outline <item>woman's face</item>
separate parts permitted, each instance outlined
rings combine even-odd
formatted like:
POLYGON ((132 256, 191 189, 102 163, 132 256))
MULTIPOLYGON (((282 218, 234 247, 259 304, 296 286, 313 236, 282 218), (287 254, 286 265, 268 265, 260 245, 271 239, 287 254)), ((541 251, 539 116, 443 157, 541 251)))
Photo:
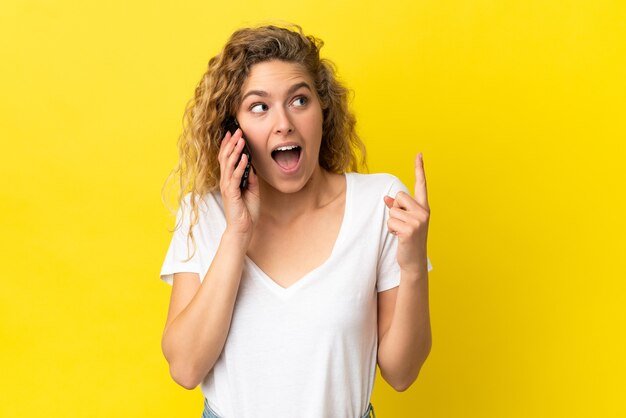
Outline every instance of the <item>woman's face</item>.
POLYGON ((242 101, 236 116, 247 140, 252 156, 252 163, 260 179, 283 193, 291 193, 301 190, 316 170, 320 169, 319 156, 322 134, 323 115, 320 102, 311 77, 302 65, 276 60, 254 64, 242 88, 242 101))

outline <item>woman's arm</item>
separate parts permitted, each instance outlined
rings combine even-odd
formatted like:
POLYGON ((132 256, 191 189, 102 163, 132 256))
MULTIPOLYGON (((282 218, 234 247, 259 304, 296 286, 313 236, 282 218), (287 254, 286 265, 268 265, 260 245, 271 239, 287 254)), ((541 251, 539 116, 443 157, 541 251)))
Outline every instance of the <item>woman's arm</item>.
POLYGON ((179 384, 188 389, 194 389, 212 368, 222 351, 228 334, 235 302, 239 287, 245 254, 245 247, 238 236, 225 233, 222 238, 214 260, 201 284, 197 273, 175 273, 168 315, 162 339, 162 349, 169 366, 171 376, 179 384))
POLYGON ((389 209, 388 230, 398 237, 397 261, 401 271, 399 287, 378 294, 379 340, 378 361, 382 375, 397 391, 404 391, 415 381, 423 364, 429 353, 432 345, 428 297, 428 259, 426 253, 426 248, 430 209, 427 197, 426 182, 421 152, 415 159, 415 174, 416 178, 414 198, 404 192, 400 192, 393 198, 386 196, 384 200, 389 209))
POLYGON ((162 349, 170 368, 170 373, 175 381, 187 389, 194 389, 212 368, 222 352, 230 327, 232 316, 241 278, 246 251, 250 243, 255 223, 258 218, 260 205, 258 180, 254 172, 250 173, 247 189, 242 193, 239 186, 248 161, 247 156, 241 154, 245 142, 239 129, 234 134, 227 133, 221 144, 218 157, 220 164, 220 187, 227 226, 221 238, 218 249, 202 282, 197 273, 175 273, 174 278, 169 310, 162 340, 162 349))
POLYGON ((429 354, 432 342, 428 298, 428 273, 424 272, 422 276, 415 276, 402 272, 400 286, 378 293, 378 329, 379 335, 378 364, 380 368, 382 377, 397 391, 405 391, 416 379, 422 366, 429 354))

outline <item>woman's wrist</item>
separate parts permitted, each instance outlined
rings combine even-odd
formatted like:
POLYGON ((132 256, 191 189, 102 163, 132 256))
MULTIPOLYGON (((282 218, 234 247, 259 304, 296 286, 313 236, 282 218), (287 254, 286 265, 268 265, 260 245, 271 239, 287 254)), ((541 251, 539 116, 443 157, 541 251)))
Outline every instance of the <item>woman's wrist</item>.
POLYGON ((429 275, 427 265, 422 267, 412 268, 401 268, 401 276, 402 280, 416 282, 427 281, 429 275))
POLYGON ((224 232, 221 239, 221 244, 230 247, 234 251, 238 250, 241 251, 242 255, 246 253, 251 240, 252 234, 248 232, 243 232, 232 230, 227 227, 224 232))

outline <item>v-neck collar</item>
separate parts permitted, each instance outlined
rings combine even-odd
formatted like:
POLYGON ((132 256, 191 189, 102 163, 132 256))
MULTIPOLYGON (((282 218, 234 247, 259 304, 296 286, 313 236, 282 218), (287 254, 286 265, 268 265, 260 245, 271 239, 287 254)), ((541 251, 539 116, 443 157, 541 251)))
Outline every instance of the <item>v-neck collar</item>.
POLYGON ((339 251, 346 234, 349 229, 349 225, 352 202, 352 191, 350 173, 344 173, 346 184, 344 211, 341 225, 329 257, 316 267, 306 273, 288 287, 282 287, 267 274, 249 257, 245 255, 245 262, 251 271, 253 277, 261 282, 269 288, 273 292, 282 297, 286 297, 292 294, 309 281, 327 266, 333 259, 339 251))

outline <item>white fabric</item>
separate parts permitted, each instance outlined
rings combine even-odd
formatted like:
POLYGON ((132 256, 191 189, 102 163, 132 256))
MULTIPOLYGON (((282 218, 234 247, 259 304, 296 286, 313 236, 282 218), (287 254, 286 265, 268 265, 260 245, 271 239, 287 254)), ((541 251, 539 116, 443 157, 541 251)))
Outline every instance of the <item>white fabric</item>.
MULTIPOLYGON (((235 306, 229 334, 223 351, 214 367, 203 380, 201 388, 212 409, 222 418, 278 418, 361 417, 368 407, 375 379, 377 346, 377 293, 400 285, 400 271, 396 260, 397 238, 387 231, 388 212, 383 200, 384 195, 395 196, 398 191, 409 191, 396 177, 388 174, 368 174, 346 173, 347 189, 344 219, 331 255, 328 260, 286 289, 278 285, 247 257, 235 306)), ((199 224, 194 227, 197 249, 193 258, 187 262, 187 245, 188 211, 179 210, 178 218, 183 224, 175 232, 161 270, 161 278, 171 284, 175 272, 196 272, 203 279, 215 254, 226 224, 220 194, 216 192, 206 196, 200 208, 199 224)), ((428 270, 433 269, 428 259, 428 270)))

